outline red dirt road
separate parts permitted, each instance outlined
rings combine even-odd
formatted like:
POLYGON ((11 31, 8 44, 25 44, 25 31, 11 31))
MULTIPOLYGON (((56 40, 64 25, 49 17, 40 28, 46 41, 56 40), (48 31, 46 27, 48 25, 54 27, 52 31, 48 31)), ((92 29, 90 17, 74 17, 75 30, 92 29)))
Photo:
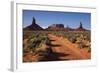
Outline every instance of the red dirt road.
MULTIPOLYGON (((49 48, 49 53, 45 56, 46 55, 42 56, 43 57, 42 60, 38 60, 41 58, 41 56, 40 56, 37 54, 32 53, 28 52, 30 51, 28 48, 28 44, 27 40, 29 39, 25 39, 23 45, 24 45, 24 49, 22 50, 27 51, 27 53, 23 53, 23 62, 31 62, 46 61, 53 61, 68 60, 77 60, 90 59, 91 58, 91 54, 87 51, 88 50, 84 48, 82 49, 81 49, 77 47, 79 45, 71 43, 67 38, 59 37, 52 34, 48 34, 48 37, 51 42, 49 45, 47 45, 49 48)), ((48 48, 45 48, 46 51, 48 48)))
POLYGON ((51 40, 51 44, 54 45, 50 48, 54 51, 53 52, 59 53, 57 54, 62 54, 60 55, 59 55, 59 59, 64 60, 79 60, 86 59, 90 59, 90 53, 87 53, 89 52, 85 50, 87 49, 79 49, 77 46, 77 44, 74 44, 70 42, 67 38, 59 37, 56 36, 51 34, 48 34, 48 38, 51 40))

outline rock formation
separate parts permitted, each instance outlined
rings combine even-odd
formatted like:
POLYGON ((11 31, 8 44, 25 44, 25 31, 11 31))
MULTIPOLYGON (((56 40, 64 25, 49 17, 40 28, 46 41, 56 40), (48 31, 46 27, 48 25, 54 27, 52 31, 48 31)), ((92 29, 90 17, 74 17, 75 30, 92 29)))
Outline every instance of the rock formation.
POLYGON ((34 17, 33 16, 32 24, 24 28, 24 30, 43 30, 42 26, 41 28, 37 23, 36 25, 36 21, 34 17))
POLYGON ((54 25, 50 25, 47 29, 47 30, 58 31, 63 31, 64 29, 64 25, 62 24, 52 24, 54 25))
POLYGON ((75 29, 74 27, 74 29, 69 27, 68 25, 65 29, 64 24, 53 24, 49 26, 47 27, 49 28, 44 29, 37 24, 36 25, 36 21, 34 17, 33 16, 32 24, 24 28, 24 30, 30 30, 34 31, 38 30, 42 31, 40 30, 47 31, 67 31, 65 32, 70 31, 89 31, 87 29, 83 28, 82 22, 80 22, 80 26, 79 27, 75 29))
POLYGON ((74 30, 76 31, 88 31, 84 28, 83 27, 82 22, 80 22, 80 26, 79 27, 74 30))

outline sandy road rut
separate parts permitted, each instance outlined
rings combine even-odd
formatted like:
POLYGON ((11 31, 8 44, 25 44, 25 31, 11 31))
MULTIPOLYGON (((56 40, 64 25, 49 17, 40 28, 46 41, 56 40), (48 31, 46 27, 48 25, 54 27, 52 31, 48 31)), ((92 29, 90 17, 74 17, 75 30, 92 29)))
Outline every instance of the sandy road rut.
POLYGON ((62 60, 77 60, 86 59, 90 59, 90 53, 88 53, 85 49, 81 49, 77 48, 77 45, 72 43, 66 38, 58 37, 54 35, 50 34, 48 34, 48 38, 51 40, 52 48, 51 46, 52 51, 59 54, 59 59, 62 60))

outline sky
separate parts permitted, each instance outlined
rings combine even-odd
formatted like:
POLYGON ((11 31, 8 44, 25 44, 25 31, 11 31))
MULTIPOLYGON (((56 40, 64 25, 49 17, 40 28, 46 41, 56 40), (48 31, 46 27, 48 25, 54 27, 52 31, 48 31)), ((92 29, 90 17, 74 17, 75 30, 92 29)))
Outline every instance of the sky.
POLYGON ((23 27, 25 27, 32 24, 32 18, 34 17, 36 19, 36 23, 42 27, 42 28, 46 28, 51 25, 54 24, 64 24, 65 27, 70 26, 68 27, 75 28, 79 27, 81 21, 82 23, 84 28, 89 29, 91 29, 91 13, 84 13, 80 12, 82 13, 76 12, 65 12, 51 11, 44 11, 30 10, 23 10, 23 27))

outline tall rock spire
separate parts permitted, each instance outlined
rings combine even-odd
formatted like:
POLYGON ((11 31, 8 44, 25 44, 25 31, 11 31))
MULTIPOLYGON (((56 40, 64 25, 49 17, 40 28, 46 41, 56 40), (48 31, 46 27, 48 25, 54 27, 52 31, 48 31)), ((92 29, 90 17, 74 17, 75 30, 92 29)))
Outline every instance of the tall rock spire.
POLYGON ((80 23, 80 27, 78 28, 83 28, 82 23, 81 21, 80 23))
POLYGON ((33 16, 32 25, 37 23, 36 22, 36 21, 34 17, 33 16))
POLYGON ((24 28, 26 30, 42 30, 44 29, 37 24, 36 25, 36 20, 33 16, 32 23, 32 24, 24 28))

